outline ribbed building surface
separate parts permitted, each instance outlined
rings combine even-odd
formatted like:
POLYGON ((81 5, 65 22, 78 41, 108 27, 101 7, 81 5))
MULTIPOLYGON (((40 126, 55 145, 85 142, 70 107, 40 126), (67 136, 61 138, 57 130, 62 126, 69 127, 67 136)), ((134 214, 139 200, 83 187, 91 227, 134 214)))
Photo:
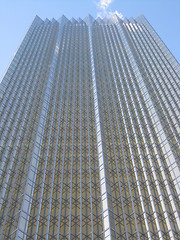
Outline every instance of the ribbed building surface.
POLYGON ((0 84, 0 239, 128 239, 180 239, 180 173, 179 169, 180 143, 180 116, 179 112, 180 80, 180 66, 143 15, 130 20, 113 15, 110 19, 94 19, 90 16, 82 20, 68 19, 63 16, 57 21, 41 20, 38 16, 34 19, 0 84))

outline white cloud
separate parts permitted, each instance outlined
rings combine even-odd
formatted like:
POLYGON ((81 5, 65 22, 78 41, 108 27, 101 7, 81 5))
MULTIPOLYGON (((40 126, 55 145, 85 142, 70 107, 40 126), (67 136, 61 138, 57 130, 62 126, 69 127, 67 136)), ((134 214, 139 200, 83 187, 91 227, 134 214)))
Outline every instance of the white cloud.
POLYGON ((106 10, 113 1, 114 0, 100 0, 97 4, 99 8, 103 10, 104 12, 106 10))
POLYGON ((111 16, 116 15, 120 18, 123 19, 124 18, 122 13, 120 13, 116 10, 113 12, 108 12, 108 15, 111 16))
POLYGON ((97 14, 97 17, 106 17, 108 14, 107 10, 110 5, 113 1, 114 0, 99 0, 99 2, 96 2, 97 7, 99 11, 97 14))
POLYGON ((113 12, 109 11, 108 10, 109 6, 111 5, 114 0, 98 0, 100 1, 96 2, 97 9, 99 10, 97 14, 97 17, 102 17, 100 18, 109 17, 107 18, 114 16, 112 15, 116 15, 120 18, 123 18, 123 15, 117 11, 117 10, 113 12))

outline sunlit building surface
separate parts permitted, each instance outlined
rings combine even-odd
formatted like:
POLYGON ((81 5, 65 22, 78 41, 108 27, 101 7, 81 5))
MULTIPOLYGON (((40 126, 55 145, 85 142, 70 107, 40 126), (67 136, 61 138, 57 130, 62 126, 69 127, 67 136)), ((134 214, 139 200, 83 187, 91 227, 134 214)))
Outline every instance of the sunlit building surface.
POLYGON ((180 66, 145 18, 141 16, 135 19, 128 19, 114 15, 109 19, 93 19, 90 15, 83 20, 68 19, 63 16, 58 20, 44 21, 37 17, 33 21, 5 74, 0 85, 0 239, 135 239, 180 239, 180 174, 179 170, 180 142, 180 116, 179 112, 180 80, 180 66))

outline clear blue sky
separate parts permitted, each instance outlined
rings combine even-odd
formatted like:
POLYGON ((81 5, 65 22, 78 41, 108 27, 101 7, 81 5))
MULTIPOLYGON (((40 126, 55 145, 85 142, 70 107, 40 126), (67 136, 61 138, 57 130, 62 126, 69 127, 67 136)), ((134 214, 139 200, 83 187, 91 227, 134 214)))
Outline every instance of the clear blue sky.
MULTIPOLYGON (((37 15, 43 19, 47 18, 51 19, 53 18, 58 19, 63 14, 69 18, 73 17, 76 18, 80 17, 83 18, 89 13, 95 18, 100 9, 98 9, 96 3, 100 0, 0 0, 0 27, 1 31, 0 44, 0 81, 17 48, 21 42, 33 18, 37 15)), ((180 63, 180 0, 113 0, 112 2, 106 10, 114 12, 115 11, 121 12, 127 18, 131 17, 135 18, 140 14, 144 14, 178 61, 180 63)))

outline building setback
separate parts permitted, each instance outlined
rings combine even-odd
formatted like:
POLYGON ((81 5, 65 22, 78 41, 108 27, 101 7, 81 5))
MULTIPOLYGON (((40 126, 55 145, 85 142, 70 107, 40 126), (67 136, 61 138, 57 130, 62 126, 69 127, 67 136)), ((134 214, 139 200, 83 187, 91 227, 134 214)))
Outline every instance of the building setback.
POLYGON ((144 16, 128 19, 114 15, 108 19, 93 19, 90 15, 83 20, 67 19, 64 15, 58 20, 41 20, 37 15, 32 23, 5 74, 0 85, 0 239, 116 239, 180 239, 180 174, 179 170, 180 142, 180 116, 179 112, 180 80, 180 66, 144 16))

